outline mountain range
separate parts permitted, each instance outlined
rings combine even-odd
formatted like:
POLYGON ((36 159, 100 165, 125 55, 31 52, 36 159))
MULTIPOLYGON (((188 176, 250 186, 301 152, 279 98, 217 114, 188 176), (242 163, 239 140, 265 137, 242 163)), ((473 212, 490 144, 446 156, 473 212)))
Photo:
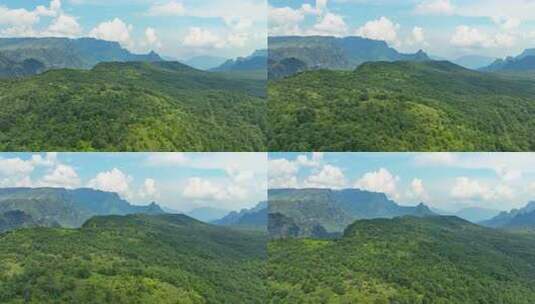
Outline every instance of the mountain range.
POLYGON ((482 225, 494 228, 498 228, 514 230, 535 230, 535 201, 528 203, 525 207, 518 209, 514 209, 508 212, 502 212, 496 216, 491 219, 481 222, 482 225))
POLYGON ((426 205, 422 204, 413 207, 407 206, 401 206, 391 200, 383 193, 370 192, 357 189, 334 190, 330 189, 270 189, 268 193, 269 201, 269 230, 271 238, 300 237, 310 237, 327 236, 331 234, 342 233, 347 226, 360 219, 385 218, 391 218, 409 215, 416 216, 430 216, 434 214, 426 205))
MULTIPOLYGON (((81 38, 77 39, 63 38, 0 38, 0 58, 3 57, 15 62, 23 62, 30 59, 39 62, 46 70, 51 69, 71 68, 72 69, 89 69, 102 62, 118 62, 141 61, 149 62, 162 61, 162 58, 154 52, 144 55, 133 54, 121 47, 119 43, 91 38, 81 38)), ((37 72, 41 71, 43 69, 38 69, 37 72)))
POLYGON ((491 64, 495 61, 496 61, 496 58, 492 57, 477 55, 466 55, 455 59, 452 62, 463 67, 475 70, 483 68, 491 64))
POLYGON ((270 79, 275 79, 288 76, 303 70, 325 69, 346 70, 352 70, 365 62, 376 61, 425 61, 431 59, 421 50, 414 54, 403 54, 388 46, 387 42, 359 37, 346 37, 342 38, 325 36, 277 36, 279 37, 268 37, 269 51, 269 71, 270 79))
POLYGON ((482 71, 493 72, 518 72, 535 71, 535 49, 525 49, 523 53, 515 57, 508 57, 504 59, 498 59, 491 64, 481 69, 482 71))
POLYGON ((514 78, 504 75, 470 70, 446 61, 429 61, 417 62, 399 61, 395 62, 367 62, 352 71, 319 70, 302 72, 294 76, 270 82, 268 89, 269 98, 268 119, 270 130, 269 147, 271 151, 531 151, 535 149, 535 139, 531 134, 535 118, 531 114, 535 108, 533 97, 535 93, 535 80, 527 78, 514 78))
POLYGON ((266 123, 265 80, 251 79, 197 70, 177 62, 114 62, 99 64, 90 70, 74 70, 68 69, 52 70, 36 76, 14 81, 0 81, 0 150, 9 151, 206 151, 262 151, 266 149, 265 129, 266 123))
POLYGON ((191 303, 247 303, 256 304, 265 303, 266 295, 265 269, 266 251, 266 235, 258 232, 238 231, 206 224, 183 215, 137 215, 93 217, 78 229, 50 228, 29 228, 0 234, 0 303, 191 303))
POLYGON ((250 55, 246 57, 241 57, 234 59, 230 59, 221 64, 220 66, 210 69, 211 71, 220 72, 253 71, 265 71, 267 67, 267 57, 268 51, 264 49, 262 50, 257 50, 250 55))
POLYGON ((345 229, 342 237, 335 240, 301 239, 272 240, 268 247, 269 256, 268 265, 269 298, 281 304, 300 303, 398 303, 449 303, 453 304, 484 303, 530 304, 535 296, 535 235, 509 232, 485 228, 455 217, 443 217, 433 216, 421 218, 407 216, 389 219, 358 220, 345 229))
POLYGON ((214 56, 196 56, 186 60, 182 60, 183 63, 194 68, 202 70, 208 70, 219 67, 221 65, 227 61, 229 60, 226 58, 214 56))
POLYGON ((501 211, 493 209, 478 207, 466 207, 458 210, 454 212, 441 210, 442 209, 432 208, 430 209, 437 214, 445 216, 456 216, 460 218, 471 222, 477 224, 483 221, 488 220, 498 215, 501 211))
POLYGON ((200 208, 195 208, 185 213, 186 215, 198 220, 204 222, 208 223, 219 219, 227 215, 230 211, 225 209, 216 208, 210 207, 198 207, 200 208))
POLYGON ((133 205, 121 198, 117 193, 105 192, 92 189, 76 189, 72 190, 60 188, 1 188, 0 193, 0 215, 7 221, 16 222, 10 226, 17 228, 36 226, 52 227, 59 226, 72 228, 81 226, 89 219, 95 216, 104 215, 151 214, 164 214, 163 210, 155 203, 144 206, 133 205))
POLYGON ((260 230, 267 230, 268 222, 268 202, 259 202, 254 208, 248 209, 243 209, 237 212, 235 211, 229 213, 225 216, 217 220, 215 220, 211 223, 218 225, 239 228, 251 229, 260 230))

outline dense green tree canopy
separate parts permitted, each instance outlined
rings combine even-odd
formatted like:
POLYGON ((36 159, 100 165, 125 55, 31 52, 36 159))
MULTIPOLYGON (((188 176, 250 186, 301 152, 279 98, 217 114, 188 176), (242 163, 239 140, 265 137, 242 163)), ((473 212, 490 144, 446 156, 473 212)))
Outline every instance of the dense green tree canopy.
POLYGON ((247 79, 239 75, 211 73, 195 70, 179 63, 169 62, 133 63, 101 63, 90 71, 78 70, 56 70, 25 79, 0 81, 0 150, 9 151, 225 151, 264 151, 266 147, 265 131, 266 125, 265 80, 257 79, 247 79))
POLYGON ((486 303, 531 304, 535 296, 535 234, 514 234, 481 227, 457 218, 440 217, 418 218, 408 217, 389 220, 364 220, 356 222, 346 230, 344 237, 338 240, 290 239, 271 241, 269 247, 268 277, 270 303, 324 303, 449 304, 486 303))
POLYGON ((305 72, 292 77, 269 83, 268 94, 269 148, 274 151, 474 151, 535 151, 535 98, 535 82, 531 79, 484 73, 468 70, 448 62, 428 61, 424 62, 381 62, 365 63, 354 71, 336 71, 322 70, 305 72))
POLYGON ((242 232, 205 224, 181 215, 132 215, 123 217, 119 216, 99 217, 89 220, 81 229, 37 228, 12 231, 0 235, 0 303, 7 303, 172 303, 184 304, 223 303, 265 303, 266 296, 265 283, 266 236, 260 232, 242 232))

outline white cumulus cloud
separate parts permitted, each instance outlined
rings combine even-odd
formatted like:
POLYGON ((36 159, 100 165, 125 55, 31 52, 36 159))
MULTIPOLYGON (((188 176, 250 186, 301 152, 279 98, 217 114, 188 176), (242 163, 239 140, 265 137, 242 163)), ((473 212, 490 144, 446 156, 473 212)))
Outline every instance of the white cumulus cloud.
POLYGON ((400 25, 393 22, 388 18, 383 16, 376 20, 369 21, 366 23, 356 31, 356 35, 363 37, 376 40, 382 40, 395 45, 399 44, 398 37, 398 32, 400 25))
POLYGON ((474 49, 481 48, 504 47, 512 47, 515 43, 515 37, 509 34, 505 33, 500 33, 493 35, 485 32, 476 28, 464 25, 459 25, 461 26, 456 27, 455 31, 450 40, 451 43, 455 46, 466 48, 470 48, 474 49))
POLYGON ((320 35, 339 36, 344 36, 347 32, 347 26, 342 16, 337 15, 332 13, 327 13, 321 18, 319 22, 314 25, 312 30, 310 34, 320 35))
POLYGON ((115 19, 101 23, 96 27, 90 31, 89 36, 95 38, 109 41, 113 41, 118 42, 122 45, 126 47, 131 47, 133 44, 131 37, 131 33, 133 26, 127 24, 120 19, 116 17, 115 19))
POLYGON ((42 179, 38 182, 38 186, 50 187, 73 188, 79 187, 81 183, 80 179, 75 169, 70 166, 62 164, 58 164, 49 174, 44 175, 42 179))
POLYGON ((144 182, 139 191, 138 196, 141 199, 150 200, 154 200, 159 197, 159 194, 155 180, 151 178, 147 178, 144 182))
POLYGON ((199 27, 191 27, 186 35, 183 40, 183 44, 188 47, 205 48, 221 48, 225 46, 225 42, 217 35, 208 29, 204 29, 199 27))
POLYGON ((415 12, 419 14, 430 15, 449 15, 453 14, 455 10, 455 6, 448 0, 428 0, 420 3, 415 7, 415 12))
POLYGON ((427 202, 430 198, 425 188, 423 180, 422 180, 418 178, 414 178, 411 182, 410 187, 408 191, 407 196, 410 200, 417 200, 420 202, 427 202))
POLYGON ((104 191, 111 192, 115 192, 121 195, 126 198, 131 196, 130 188, 130 184, 132 180, 132 177, 124 173, 120 170, 116 168, 111 169, 113 170, 98 173, 96 177, 90 180, 87 185, 91 188, 104 191))
POLYGON ((171 1, 166 3, 160 4, 155 4, 150 7, 148 14, 152 16, 182 16, 184 15, 186 11, 184 6, 183 3, 175 1, 171 1))
POLYGON ((153 49, 159 49, 163 46, 157 34, 155 29, 151 27, 147 27, 145 31, 145 40, 142 44, 148 48, 153 49))
POLYGON ((63 14, 60 14, 52 23, 48 28, 42 35, 48 36, 59 37, 75 37, 79 36, 82 32, 82 28, 78 23, 75 17, 63 14))
POLYGON ((471 179, 467 177, 458 177, 450 193, 453 198, 471 201, 485 201, 508 200, 512 199, 514 196, 514 190, 509 186, 504 184, 500 184, 492 186, 474 179, 471 179))
POLYGON ((368 191, 384 193, 388 195, 393 199, 397 199, 399 196, 397 189, 397 182, 399 181, 399 177, 394 175, 385 168, 382 168, 377 171, 365 173, 355 184, 355 188, 368 191))
POLYGON ((298 184, 296 175, 298 171, 298 165, 294 162, 292 162, 286 159, 276 159, 274 160, 269 160, 268 167, 268 173, 269 179, 268 183, 270 188, 297 188, 298 184))
POLYGON ((335 166, 329 165, 325 165, 317 172, 309 176, 304 182, 304 187, 311 188, 342 188, 346 186, 347 182, 344 174, 342 170, 335 166))

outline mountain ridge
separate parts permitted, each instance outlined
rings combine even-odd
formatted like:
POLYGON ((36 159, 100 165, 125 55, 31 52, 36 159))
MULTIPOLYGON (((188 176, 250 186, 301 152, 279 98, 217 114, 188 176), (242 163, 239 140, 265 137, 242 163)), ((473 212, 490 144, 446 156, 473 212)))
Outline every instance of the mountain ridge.
POLYGON ((377 218, 391 218, 409 215, 425 217, 435 215, 427 206, 422 203, 416 206, 402 206, 391 200, 383 193, 365 191, 358 189, 343 189, 337 190, 329 189, 310 188, 306 189, 272 189, 268 190, 270 221, 272 218, 275 224, 269 223, 270 233, 273 237, 279 238, 284 237, 283 231, 291 232, 290 236, 307 237, 323 237, 343 232, 354 220, 377 218), (276 223, 280 223, 283 227, 278 227, 276 223))
POLYGON ((0 54, 14 61, 22 62, 27 59, 33 59, 39 61, 48 69, 74 68, 75 69, 89 69, 101 62, 124 61, 162 61, 163 59, 153 51, 143 55, 134 54, 123 48, 119 43, 115 42, 86 37, 74 39, 68 38, 0 38, 0 54))
POLYGON ((430 59, 426 53, 421 50, 413 54, 406 54, 400 53, 393 48, 389 47, 385 41, 376 40, 355 36, 344 37, 342 38, 330 36, 273 36, 268 38, 269 50, 270 70, 269 74, 275 79, 291 75, 291 71, 323 69, 346 70, 353 70, 363 63, 371 61, 395 61, 404 60, 425 61, 430 59), (283 68, 289 63, 284 61, 293 58, 301 63, 296 62, 292 63, 301 67, 298 69, 283 68), (287 72, 276 71, 274 69, 285 70, 287 72))
POLYGON ((488 220, 480 222, 481 224, 488 227, 506 229, 517 230, 528 229, 535 230, 535 201, 532 201, 522 208, 518 209, 514 209, 508 212, 506 211, 502 212, 496 216, 488 220))
POLYGON ((223 217, 217 220, 212 221, 213 224, 224 226, 240 228, 247 228, 263 230, 267 230, 268 222, 268 202, 259 202, 255 207, 248 209, 243 209, 239 211, 233 211, 229 213, 223 217))
POLYGON ((260 50, 255 50, 251 55, 244 57, 239 57, 235 59, 230 59, 224 62, 220 65, 214 68, 210 69, 210 71, 217 72, 255 71, 261 70, 265 70, 267 67, 267 55, 268 51, 262 49, 260 50))
POLYGON ((493 62, 486 66, 481 68, 482 71, 489 72, 518 72, 535 71, 535 48, 533 49, 525 49, 520 55, 513 57, 511 56, 504 59, 497 59, 493 62))
POLYGON ((151 214, 161 214, 166 213, 155 203, 143 206, 136 206, 123 199, 116 193, 97 190, 86 188, 75 189, 55 188, 2 188, 0 191, 0 213, 16 211, 21 211, 28 215, 36 221, 44 223, 57 223, 64 227, 69 227, 73 228, 80 227, 89 219, 95 216, 102 215, 123 215, 140 213, 151 214))

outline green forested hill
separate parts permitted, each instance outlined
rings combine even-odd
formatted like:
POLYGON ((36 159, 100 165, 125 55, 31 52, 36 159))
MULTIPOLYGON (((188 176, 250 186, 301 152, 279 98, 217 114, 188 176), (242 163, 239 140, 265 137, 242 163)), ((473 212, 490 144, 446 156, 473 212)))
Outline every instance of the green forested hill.
POLYGON ((0 303, 164 303, 192 304, 211 303, 265 303, 266 296, 265 281, 266 238, 262 233, 240 232, 204 224, 183 215, 137 216, 117 216, 92 218, 79 230, 38 228, 18 230, 0 235, 0 303))
POLYGON ((94 150, 123 151, 262 151, 266 149, 264 131, 266 127, 265 80, 251 80, 213 73, 199 71, 175 62, 163 62, 145 63, 134 62, 130 63, 102 63, 89 71, 79 70, 55 70, 36 76, 20 80, 0 81, 0 150, 21 151, 89 151, 94 150))
POLYGON ((292 239, 271 241, 269 247, 268 278, 271 303, 345 303, 450 304, 485 303, 531 304, 535 296, 535 234, 515 234, 484 228, 454 217, 416 218, 408 217, 389 220, 365 220, 356 222, 346 230, 344 237, 335 241, 292 239))
POLYGON ((268 113, 270 150, 277 151, 443 151, 530 151, 535 149, 535 139, 532 135, 535 130, 535 80, 496 75, 468 70, 448 62, 429 61, 425 62, 377 62, 364 64, 354 71, 332 71, 324 70, 304 72, 295 76, 269 83, 269 100, 268 113))

